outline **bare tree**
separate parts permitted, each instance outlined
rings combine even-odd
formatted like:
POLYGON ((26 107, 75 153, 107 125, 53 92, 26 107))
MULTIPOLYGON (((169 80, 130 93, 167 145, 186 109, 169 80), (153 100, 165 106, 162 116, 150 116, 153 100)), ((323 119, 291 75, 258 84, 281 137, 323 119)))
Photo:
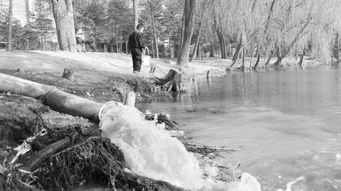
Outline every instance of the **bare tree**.
POLYGON ((52 4, 53 15, 55 20, 57 36, 59 45, 61 50, 68 50, 72 52, 76 52, 76 44, 75 31, 74 22, 73 9, 73 5, 72 0, 51 0, 52 4))

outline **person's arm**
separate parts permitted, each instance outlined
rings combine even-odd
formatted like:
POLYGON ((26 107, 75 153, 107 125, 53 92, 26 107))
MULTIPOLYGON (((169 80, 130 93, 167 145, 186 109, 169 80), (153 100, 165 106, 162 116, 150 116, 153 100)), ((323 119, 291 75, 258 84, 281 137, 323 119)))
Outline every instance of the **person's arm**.
POLYGON ((143 49, 149 49, 144 45, 143 41, 143 37, 141 33, 138 33, 138 39, 139 47, 143 49))

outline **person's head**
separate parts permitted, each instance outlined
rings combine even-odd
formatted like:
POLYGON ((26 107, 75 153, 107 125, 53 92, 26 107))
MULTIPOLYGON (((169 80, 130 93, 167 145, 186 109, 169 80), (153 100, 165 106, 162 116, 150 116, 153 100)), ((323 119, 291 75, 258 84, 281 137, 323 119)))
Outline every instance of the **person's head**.
POLYGON ((137 28, 136 26, 137 31, 142 32, 143 32, 144 28, 144 25, 141 23, 137 25, 137 28))
POLYGON ((94 37, 94 35, 92 34, 88 35, 91 37, 94 37))

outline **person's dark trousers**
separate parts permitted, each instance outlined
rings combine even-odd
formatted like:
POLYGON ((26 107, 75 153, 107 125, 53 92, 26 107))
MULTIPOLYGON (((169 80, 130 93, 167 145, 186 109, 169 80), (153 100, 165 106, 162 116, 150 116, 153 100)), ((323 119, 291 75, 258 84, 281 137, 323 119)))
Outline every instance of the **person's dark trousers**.
POLYGON ((137 71, 139 72, 141 68, 142 58, 142 49, 138 48, 133 48, 132 50, 131 48, 131 52, 133 61, 133 71, 137 71))

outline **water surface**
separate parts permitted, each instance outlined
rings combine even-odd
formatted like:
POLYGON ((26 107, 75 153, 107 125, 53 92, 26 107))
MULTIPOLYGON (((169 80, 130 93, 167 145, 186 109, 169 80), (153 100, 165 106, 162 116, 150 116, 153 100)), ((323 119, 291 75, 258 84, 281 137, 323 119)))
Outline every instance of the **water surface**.
POLYGON ((220 146, 225 146, 242 150, 232 154, 227 154, 218 161, 224 164, 236 164, 241 163, 244 170, 254 175, 261 182, 263 189, 271 191, 281 189, 285 190, 288 183, 297 180, 290 190, 313 190, 320 191, 325 190, 332 191, 341 189, 341 69, 326 67, 315 69, 288 71, 278 71, 255 73, 230 73, 222 77, 218 77, 207 80, 191 82, 191 89, 188 93, 175 97, 165 97, 154 100, 151 104, 144 105, 142 109, 148 109, 154 112, 165 111, 169 112, 174 120, 178 121, 193 138, 197 142, 209 145, 220 146))

